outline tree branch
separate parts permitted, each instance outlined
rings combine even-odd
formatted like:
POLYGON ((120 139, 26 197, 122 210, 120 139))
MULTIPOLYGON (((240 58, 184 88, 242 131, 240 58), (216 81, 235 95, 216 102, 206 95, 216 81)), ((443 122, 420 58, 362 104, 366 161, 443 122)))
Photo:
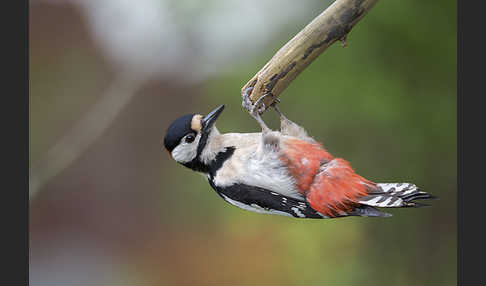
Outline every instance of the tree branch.
MULTIPOLYGON (((285 88, 316 58, 331 45, 335 42, 339 40, 345 45, 345 40, 347 35, 354 26, 374 5, 379 0, 337 0, 318 16, 276 53, 272 58, 241 90, 243 97, 246 90, 250 90, 248 93, 251 104, 255 104, 256 101, 263 96, 267 96, 258 103, 263 111, 271 105, 280 95, 285 88)), ((250 107, 243 98, 243 106, 250 112, 250 107)))

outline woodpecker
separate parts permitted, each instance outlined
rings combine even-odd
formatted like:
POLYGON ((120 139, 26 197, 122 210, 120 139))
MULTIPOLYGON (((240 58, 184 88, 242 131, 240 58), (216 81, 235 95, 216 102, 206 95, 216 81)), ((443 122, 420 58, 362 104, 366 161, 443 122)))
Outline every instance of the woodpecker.
POLYGON ((431 199, 435 197, 419 189, 414 183, 375 183, 356 174, 348 162, 343 159, 333 157, 323 146, 313 138, 300 126, 286 118, 275 105, 272 106, 280 117, 280 131, 272 131, 265 125, 258 112, 253 111, 252 115, 261 126, 263 132, 253 133, 231 133, 221 134, 214 125, 224 108, 223 104, 206 115, 194 114, 185 115, 175 120, 168 128, 164 138, 164 146, 173 159, 184 166, 206 176, 209 184, 223 200, 237 207, 258 213, 282 215, 298 218, 336 218, 350 216, 387 217, 392 215, 381 211, 375 207, 386 208, 419 207, 424 205, 414 201, 418 199, 431 199))

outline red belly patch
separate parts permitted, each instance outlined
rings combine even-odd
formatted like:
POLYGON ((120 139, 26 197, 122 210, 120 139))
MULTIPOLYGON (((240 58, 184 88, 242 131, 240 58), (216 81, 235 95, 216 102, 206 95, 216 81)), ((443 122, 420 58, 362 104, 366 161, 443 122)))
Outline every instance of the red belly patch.
POLYGON ((332 217, 340 214, 344 214, 350 211, 358 205, 358 201, 360 197, 367 195, 368 190, 374 186, 374 183, 356 174, 351 167, 348 162, 340 158, 336 158, 323 166, 321 171, 317 174, 312 185, 307 194, 306 198, 312 208, 325 215, 332 217))
POLYGON ((285 141, 282 150, 281 160, 287 167, 291 175, 295 178, 298 191, 305 196, 312 208, 322 214, 330 217, 334 217, 348 212, 358 205, 358 198, 367 195, 368 190, 374 188, 376 184, 356 174, 348 162, 340 158, 335 158, 330 154, 320 145, 296 139, 290 139, 285 141))
POLYGON ((297 183, 296 186, 299 192, 304 195, 310 189, 320 165, 333 159, 332 155, 330 154, 320 145, 297 139, 289 139, 282 142, 284 144, 280 158, 282 162, 286 165, 291 175, 295 178, 297 183))

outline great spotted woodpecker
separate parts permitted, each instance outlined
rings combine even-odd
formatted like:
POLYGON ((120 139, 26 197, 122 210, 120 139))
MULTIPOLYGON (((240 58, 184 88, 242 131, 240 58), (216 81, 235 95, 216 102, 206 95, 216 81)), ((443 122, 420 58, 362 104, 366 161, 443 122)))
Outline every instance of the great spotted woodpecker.
POLYGON ((300 218, 333 218, 351 216, 387 217, 392 215, 379 210, 374 207, 390 208, 423 206, 413 200, 422 199, 432 199, 431 195, 418 189, 416 185, 409 183, 375 183, 355 173, 348 162, 340 158, 335 158, 329 153, 301 127, 289 120, 274 106, 275 111, 280 115, 281 125, 280 131, 272 131, 264 123, 258 113, 251 113, 262 127, 262 133, 231 133, 221 134, 215 126, 215 122, 223 110, 223 104, 205 116, 197 114, 188 114, 177 119, 169 126, 164 139, 165 148, 177 162, 195 171, 203 173, 207 178, 210 185, 226 202, 243 209, 260 213, 275 214, 300 218))

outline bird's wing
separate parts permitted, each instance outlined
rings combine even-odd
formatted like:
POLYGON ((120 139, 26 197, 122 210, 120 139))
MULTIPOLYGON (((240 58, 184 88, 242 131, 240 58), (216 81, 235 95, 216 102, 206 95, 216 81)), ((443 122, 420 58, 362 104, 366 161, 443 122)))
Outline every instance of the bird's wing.
POLYGON ((325 218, 327 217, 312 209, 306 201, 303 201, 287 196, 265 189, 253 186, 242 184, 235 184, 224 187, 217 187, 212 184, 212 186, 223 199, 229 203, 240 208, 260 213, 274 214, 294 217, 299 218, 325 218))

